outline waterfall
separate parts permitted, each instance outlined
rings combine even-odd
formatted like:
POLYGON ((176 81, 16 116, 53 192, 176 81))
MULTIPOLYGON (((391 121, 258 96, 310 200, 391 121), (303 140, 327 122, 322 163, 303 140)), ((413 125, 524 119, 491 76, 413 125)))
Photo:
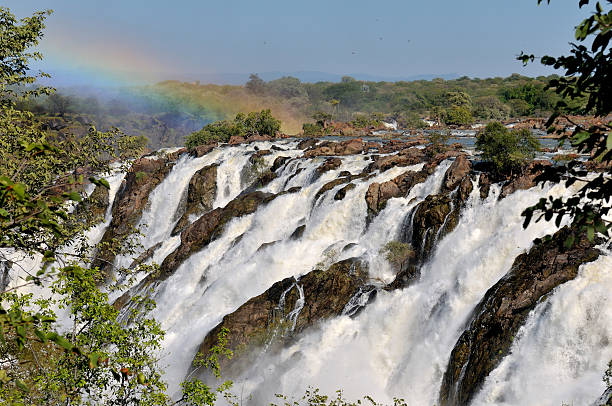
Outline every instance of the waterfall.
MULTIPOLYGON (((429 262, 425 264, 420 281, 403 290, 391 292, 380 291, 377 299, 354 318, 342 316, 327 322, 319 330, 305 336, 262 365, 255 365, 240 379, 249 391, 253 391, 261 401, 274 392, 297 394, 311 384, 330 394, 341 387, 349 399, 371 394, 378 401, 392 402, 393 396, 402 397, 410 404, 435 404, 442 376, 451 351, 470 313, 489 287, 507 272, 516 256, 530 247, 534 238, 539 237, 555 229, 554 225, 541 222, 523 231, 521 210, 549 193, 556 195, 563 193, 564 188, 557 186, 550 188, 519 191, 500 201, 490 198, 466 208, 457 227, 440 241, 429 262)), ((385 209, 379 216, 401 219, 409 208, 396 202, 385 209)))
POLYGON ((545 398, 547 404, 589 405, 593 403, 605 389, 602 374, 612 356, 612 306, 610 306, 612 287, 612 256, 608 254, 593 262, 583 265, 577 278, 558 287, 551 297, 539 304, 531 313, 526 323, 518 333, 510 353, 488 377, 482 390, 473 403, 477 405, 540 405, 545 398))
MULTIPOLYGON (((285 316, 293 328, 308 299, 299 278, 315 269, 324 269, 336 261, 357 257, 366 267, 370 281, 350 299, 342 314, 296 335, 280 351, 263 351, 251 365, 245 366, 234 380, 238 389, 253 398, 253 404, 267 404, 278 393, 299 397, 309 385, 331 394, 340 388, 349 399, 370 395, 380 402, 393 403, 393 397, 404 398, 408 404, 429 405, 437 403, 440 384, 452 350, 475 308, 487 290, 508 272, 516 256, 530 249, 534 239, 556 231, 554 223, 541 221, 523 230, 521 211, 547 195, 559 196, 570 193, 561 184, 518 191, 499 201, 501 186, 492 184, 488 198, 481 199, 477 181, 454 229, 445 235, 440 227, 435 247, 420 270, 421 277, 403 289, 388 291, 381 289, 395 279, 396 272, 380 252, 387 242, 410 236, 415 209, 429 195, 439 193, 451 160, 441 162, 425 181, 412 187, 406 196, 389 199, 381 212, 368 223, 365 195, 370 183, 390 181, 407 171, 422 171, 424 164, 392 168, 357 177, 373 160, 369 154, 342 156, 340 166, 322 173, 318 169, 328 157, 303 158, 295 140, 220 147, 197 159, 184 153, 161 183, 151 193, 139 223, 142 249, 133 255, 117 257, 115 266, 128 266, 144 250, 155 249, 148 262, 161 263, 181 242, 179 235, 172 236, 191 177, 206 165, 217 164, 217 191, 213 208, 222 208, 250 187, 250 157, 259 150, 271 150, 261 157, 268 168, 281 155, 288 161, 276 171, 276 177, 258 190, 278 195, 249 215, 231 219, 213 240, 188 258, 151 293, 158 306, 151 313, 166 332, 162 361, 171 394, 175 395, 203 338, 228 314, 283 279, 292 277, 299 297, 292 310, 285 316), (343 199, 335 199, 336 193, 348 184, 349 179, 316 196, 323 186, 339 178, 343 171, 354 175, 343 199), (305 227, 300 235, 294 237, 297 227, 305 227)), ((583 266, 577 279, 560 286, 534 309, 515 340, 510 353, 488 378, 473 404, 525 405, 591 402, 604 390, 601 378, 612 353, 612 314, 609 303, 612 299, 612 258, 608 253, 595 262, 583 266)), ((89 231, 88 237, 93 243, 99 241, 112 216, 110 207, 103 223, 89 231)), ((118 172, 111 179, 111 204, 124 176, 118 172)))

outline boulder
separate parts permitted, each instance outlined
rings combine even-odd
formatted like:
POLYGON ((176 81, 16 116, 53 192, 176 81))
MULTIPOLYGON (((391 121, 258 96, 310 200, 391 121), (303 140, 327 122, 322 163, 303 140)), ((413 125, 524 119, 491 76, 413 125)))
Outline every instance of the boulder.
POLYGON ((356 186, 355 184, 351 183, 349 183, 338 191, 334 196, 334 200, 341 200, 345 197, 347 192, 355 188, 356 186))
POLYGON ((246 139, 247 142, 266 141, 272 141, 273 139, 271 136, 267 135, 262 135, 256 134, 251 136, 246 139))
POLYGON ((485 173, 481 173, 479 177, 479 179, 480 195, 481 199, 486 199, 488 196, 490 191, 491 181, 490 177, 485 173))
POLYGON ((363 152, 365 145, 361 139, 358 138, 340 142, 333 142, 325 141, 306 150, 303 157, 310 158, 320 156, 340 156, 357 154, 363 152))
POLYGON ((218 142, 209 142, 209 143, 197 146, 191 149, 190 152, 193 156, 200 157, 205 155, 212 151, 214 148, 218 146, 218 142))
POLYGON ((244 137, 238 136, 231 136, 228 142, 229 145, 238 145, 247 142, 247 141, 244 137))
POLYGON ((410 241, 414 247, 417 261, 421 262, 427 259, 432 250, 435 246, 436 241, 444 235, 455 226, 458 219, 458 213, 454 216, 449 216, 453 210, 453 205, 451 199, 448 194, 439 194, 437 195, 428 195, 415 209, 412 226, 412 241, 410 241))
POLYGON ((468 405, 490 372, 494 370, 510 349, 513 339, 524 324, 530 311, 547 295, 558 286, 576 277, 580 265, 598 259, 599 251, 595 248, 596 242, 590 242, 583 233, 568 250, 564 246, 565 239, 573 232, 569 227, 564 227, 553 235, 549 241, 537 241, 528 253, 524 253, 517 257, 508 273, 486 292, 485 296, 475 308, 465 330, 454 347, 441 385, 439 405, 468 405))
POLYGON ((359 260, 352 258, 331 265, 327 270, 314 270, 296 280, 292 277, 277 282, 262 294, 249 300, 233 312, 225 316, 221 322, 206 335, 198 349, 198 353, 207 354, 217 342, 218 335, 224 327, 229 330, 227 347, 234 351, 234 356, 231 361, 226 359, 220 360, 223 368, 232 368, 232 364, 241 364, 248 363, 251 356, 256 356, 259 351, 252 351, 263 346, 270 349, 270 344, 281 343, 296 334, 328 318, 342 314, 350 300, 367 282, 367 271, 359 260), (300 302, 303 306, 300 311, 300 302))
POLYGON ((314 146, 319 142, 317 139, 311 138, 306 138, 299 142, 297 146, 297 149, 305 150, 314 146))
POLYGON ((289 160, 290 160, 290 157, 284 156, 278 156, 274 161, 272 166, 271 169, 272 172, 275 172, 281 167, 289 160))
POLYGON ((342 162, 341 158, 337 158, 333 157, 335 158, 330 158, 326 159, 324 163, 323 163, 318 167, 316 169, 317 177, 328 171, 336 169, 341 166, 342 162))
POLYGON ((383 172, 395 166, 408 166, 420 163, 425 162, 426 156, 421 149, 415 148, 407 148, 394 155, 382 156, 377 157, 364 171, 369 172, 376 170, 383 172))
POLYGON ((525 190, 531 188, 536 185, 535 178, 544 172, 543 171, 546 167, 551 165, 550 161, 534 161, 529 163, 522 173, 510 179, 502 188, 499 198, 501 199, 513 193, 518 190, 525 190))
POLYGON ((216 196, 217 188, 216 182, 217 176, 217 170, 218 164, 212 164, 197 171, 192 177, 188 186, 186 205, 184 212, 172 231, 172 236, 180 233, 189 223, 189 217, 195 215, 199 215, 205 212, 212 210, 216 196))
POLYGON ((388 182, 379 183, 375 182, 369 185, 365 198, 369 210, 376 214, 378 214, 385 206, 387 201, 391 198, 400 196, 401 194, 400 188, 392 181, 386 181, 388 182))
POLYGON ((470 162, 466 155, 463 154, 458 156, 445 173, 442 186, 442 189, 446 191, 451 191, 455 189, 460 183, 465 176, 470 173, 472 167, 470 162))

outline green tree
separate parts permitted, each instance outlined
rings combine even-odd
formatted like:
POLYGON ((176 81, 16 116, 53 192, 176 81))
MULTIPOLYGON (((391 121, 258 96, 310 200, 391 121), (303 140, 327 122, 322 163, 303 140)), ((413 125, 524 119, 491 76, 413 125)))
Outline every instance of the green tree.
POLYGON ((248 80, 245 85, 246 89, 252 93, 258 95, 263 95, 266 91, 266 82, 260 78, 257 74, 251 74, 248 80))
MULTIPOLYGON (((42 123, 30 113, 19 110, 14 101, 47 93, 51 90, 26 91, 21 86, 33 83, 33 78, 27 76, 29 61, 40 58, 39 54, 28 52, 41 39, 46 12, 18 21, 6 8, 0 8, 0 41, 3 45, 0 58, 0 259, 7 263, 11 250, 18 250, 20 255, 41 258, 41 266, 25 271, 28 275, 14 281, 17 286, 3 287, 0 293, 0 398, 3 404, 73 404, 93 401, 100 395, 111 404, 161 403, 165 386, 156 371, 154 349, 159 346, 161 332, 154 321, 141 318, 129 327, 119 322, 116 311, 108 301, 108 297, 97 288, 98 269, 88 267, 90 247, 81 242, 84 231, 93 224, 80 217, 81 210, 69 211, 69 202, 81 202, 83 186, 87 182, 83 173, 104 173, 108 171, 111 160, 121 154, 120 144, 125 136, 116 132, 102 133, 93 128, 82 137, 69 136, 55 137, 46 133, 42 123), (52 309, 56 305, 66 308, 74 319, 73 329, 66 337, 58 333, 52 309), (50 298, 33 298, 31 294, 22 294, 18 287, 31 284, 50 286, 56 294, 50 298), (65 251, 68 245, 75 247, 70 252, 65 251)), ((108 182, 91 176, 89 180, 99 187, 108 187, 108 182)), ((11 266, 21 266, 18 260, 11 266)))
MULTIPOLYGON (((571 218, 575 229, 579 233, 586 233, 589 240, 593 241, 597 232, 609 240, 612 225, 607 216, 610 210, 609 204, 612 197, 612 182, 610 178, 610 162, 612 158, 612 126, 609 122, 587 126, 575 123, 575 129, 571 135, 562 133, 561 142, 569 141, 579 152, 588 154, 590 163, 601 168, 600 176, 588 178, 586 170, 581 162, 573 161, 566 165, 549 169, 538 179, 542 181, 565 182, 566 186, 580 184, 578 191, 568 198, 560 197, 540 200, 538 204, 528 208, 522 213, 525 217, 524 227, 528 226, 535 215, 538 222, 542 217, 550 221, 553 217, 558 226, 565 215, 571 218)), ((612 112, 612 52, 610 48, 610 40, 612 36, 612 9, 604 10, 600 2, 596 2, 594 12, 575 27, 575 39, 582 44, 571 44, 570 55, 558 57, 544 56, 540 58, 542 64, 564 70, 566 75, 551 80, 546 86, 564 98, 556 103, 554 112, 547 122, 550 132, 555 131, 552 125, 567 107, 566 99, 574 100, 586 99, 586 105, 583 111, 591 113, 598 117, 604 118, 612 112)), ((607 404, 612 400, 612 360, 604 376, 608 395, 607 404)), ((535 60, 535 56, 522 53, 518 58, 525 64, 535 60)), ((565 241, 566 246, 571 247, 577 237, 572 233, 565 241)), ((579 0, 578 4, 580 8, 592 2, 588 0, 579 0)), ((572 122, 570 117, 565 116, 566 121, 572 122)), ((607 0, 608 8, 612 2, 607 0)))
POLYGON ((524 164, 535 156, 535 152, 539 149, 539 141, 532 135, 530 131, 525 129, 519 130, 510 130, 502 124, 498 122, 491 122, 481 131, 477 134, 476 148, 481 151, 482 159, 492 163, 499 175, 510 174, 520 169, 524 164))
POLYGON ((71 112, 74 106, 74 102, 72 98, 58 93, 54 93, 49 95, 47 99, 49 106, 49 111, 62 117, 67 113, 71 112))
POLYGON ((452 125, 468 125, 473 123, 473 118, 472 114, 468 108, 460 106, 452 106, 446 110, 444 117, 444 123, 452 125))
MULTIPOLYGON (((588 164, 601 169, 599 176, 588 178, 586 169, 581 161, 573 161, 564 166, 549 168, 538 180, 543 181, 564 182, 568 186, 576 183, 580 185, 578 191, 569 198, 560 197, 541 200, 538 204, 525 210, 525 227, 529 225, 534 215, 549 220, 554 218, 559 225, 564 215, 572 218, 577 230, 593 241, 596 231, 609 238, 610 221, 606 219, 610 209, 609 205, 612 195, 612 183, 610 179, 610 163, 612 156, 612 124, 604 122, 587 127, 575 122, 576 127, 571 135, 561 133, 561 142, 569 141, 578 151, 589 155, 588 164)), ((560 57, 542 56, 540 60, 542 64, 565 70, 565 76, 551 79, 547 86, 564 98, 575 99, 585 98, 586 102, 583 112, 589 112, 598 117, 604 118, 612 112, 612 65, 612 53, 610 49, 610 40, 612 36, 612 10, 605 10, 597 1, 593 14, 578 24, 575 29, 575 37, 578 42, 591 45, 573 44, 569 55, 560 57)), ((555 131, 553 124, 562 113, 567 104, 562 98, 556 104, 555 111, 548 120, 549 132, 555 131)), ((518 59, 525 63, 535 60, 535 56, 522 53, 518 59)), ((572 246, 575 236, 571 235, 566 242, 567 246, 572 246)), ((579 0, 579 7, 590 4, 590 0, 579 0)), ((571 117, 563 115, 565 119, 572 123, 571 117)), ((608 7, 612 3, 608 0, 608 7)))

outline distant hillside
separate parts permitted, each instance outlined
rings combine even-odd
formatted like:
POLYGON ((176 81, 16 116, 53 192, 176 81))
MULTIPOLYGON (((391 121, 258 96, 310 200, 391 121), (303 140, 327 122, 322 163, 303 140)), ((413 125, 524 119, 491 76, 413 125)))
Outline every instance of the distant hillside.
MULTIPOLYGON (((253 74, 245 85, 226 85, 204 84, 199 82, 167 81, 153 85, 110 89, 72 88, 60 89, 57 95, 28 102, 25 108, 45 116, 61 116, 67 113, 85 116, 80 121, 93 123, 102 129, 115 126, 130 134, 148 136, 152 148, 182 145, 185 136, 212 121, 232 118, 238 113, 270 108, 274 116, 282 120, 282 131, 291 134, 301 132, 303 123, 312 122, 314 113, 324 113, 339 121, 350 121, 374 113, 379 117, 394 118, 402 126, 422 125, 421 118, 428 117, 450 124, 468 124, 475 121, 500 120, 516 117, 548 115, 559 97, 553 91, 544 89, 551 77, 530 78, 515 74, 505 78, 482 79, 463 77, 450 80, 443 79, 403 81, 370 81, 344 76, 335 81, 308 83, 294 77, 285 77, 267 81, 253 74)), ((567 101, 569 112, 582 113, 583 103, 579 100, 567 101)))

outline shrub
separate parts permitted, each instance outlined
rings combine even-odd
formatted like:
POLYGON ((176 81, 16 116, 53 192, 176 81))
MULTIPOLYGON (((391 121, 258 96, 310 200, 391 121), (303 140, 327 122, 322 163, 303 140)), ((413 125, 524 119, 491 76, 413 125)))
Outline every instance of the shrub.
POLYGON ((185 147, 192 148, 212 141, 221 142, 227 142, 233 136, 248 137, 252 135, 267 135, 274 136, 280 129, 281 121, 273 117, 270 110, 266 109, 259 112, 251 112, 246 115, 242 113, 237 114, 233 121, 224 120, 207 124, 201 130, 194 132, 186 137, 185 147))
POLYGON ((447 131, 438 131, 432 132, 427 134, 426 136, 430 144, 430 148, 428 148, 428 153, 432 156, 442 152, 446 151, 447 147, 447 143, 449 139, 449 135, 447 131))
POLYGON ((469 109, 465 107, 457 106, 452 106, 451 108, 447 109, 445 115, 444 120, 446 124, 455 125, 467 125, 473 123, 473 118, 472 114, 469 109))
POLYGON ((379 251, 385 255, 385 259, 397 270, 400 270, 407 260, 414 256, 414 252, 410 244, 397 241, 390 241, 379 251))
POLYGON ((499 122, 491 122, 477 135, 476 148, 482 152, 482 159, 492 163, 499 174, 510 174, 524 165, 524 163, 533 159, 540 146, 539 141, 533 136, 529 130, 525 129, 511 131, 499 122))
POLYGON ((323 127, 317 124, 309 123, 304 123, 302 128, 303 130, 303 135, 306 136, 319 136, 323 134, 323 127))

